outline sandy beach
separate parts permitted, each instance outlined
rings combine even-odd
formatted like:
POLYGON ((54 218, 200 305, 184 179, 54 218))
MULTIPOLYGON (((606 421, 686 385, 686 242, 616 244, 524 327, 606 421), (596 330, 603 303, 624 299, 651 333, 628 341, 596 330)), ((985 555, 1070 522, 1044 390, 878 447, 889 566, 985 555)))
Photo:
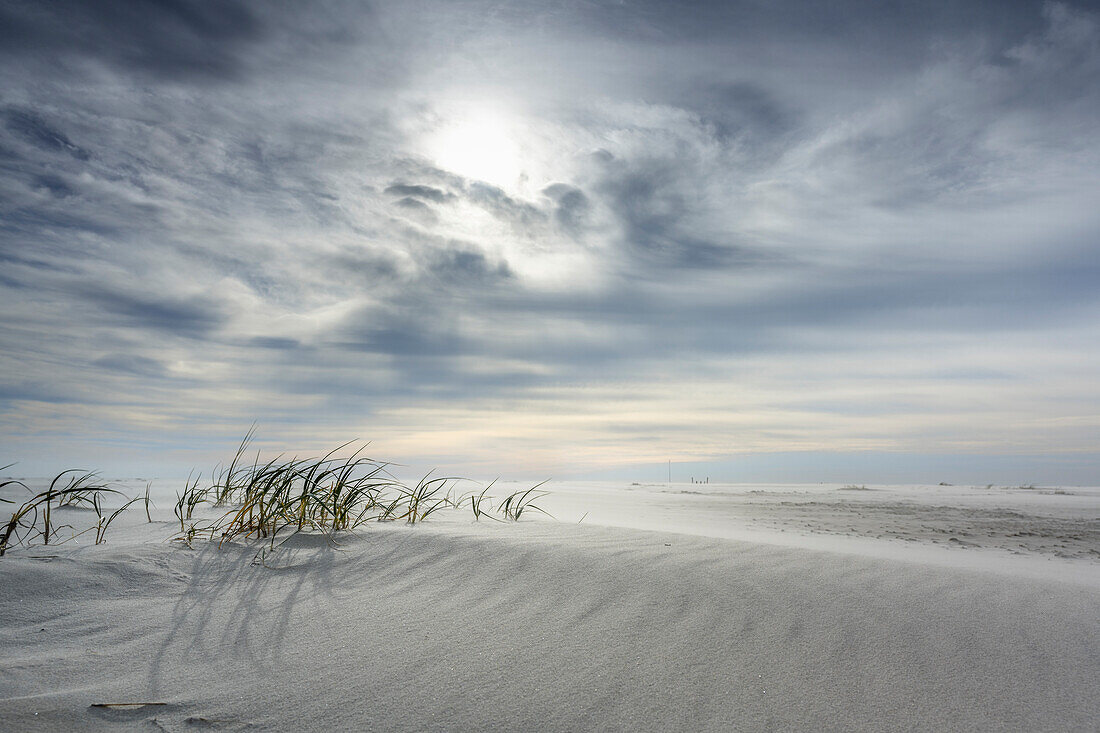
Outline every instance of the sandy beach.
POLYGON ((914 730, 1095 730, 1100 698, 1100 564, 1097 560, 1098 489, 1027 490, 890 487, 562 484, 543 502, 557 517, 500 524, 449 509, 420 524, 372 523, 332 541, 319 534, 298 534, 258 558, 256 544, 174 543, 164 501, 150 524, 142 511, 129 511, 104 545, 15 548, 0 560, 0 719, 8 730, 293 730, 914 730), (1033 516, 1032 535, 1008 531, 1033 516))

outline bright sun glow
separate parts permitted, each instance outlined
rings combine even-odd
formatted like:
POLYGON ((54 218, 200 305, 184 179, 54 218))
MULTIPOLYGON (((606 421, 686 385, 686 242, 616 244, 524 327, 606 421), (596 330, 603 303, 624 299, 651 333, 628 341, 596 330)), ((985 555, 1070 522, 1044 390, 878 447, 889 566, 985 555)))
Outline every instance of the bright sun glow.
POLYGON ((505 188, 513 187, 521 175, 520 149, 504 116, 488 111, 484 111, 459 118, 446 124, 428 141, 427 152, 439 167, 470 179, 480 180, 505 188))

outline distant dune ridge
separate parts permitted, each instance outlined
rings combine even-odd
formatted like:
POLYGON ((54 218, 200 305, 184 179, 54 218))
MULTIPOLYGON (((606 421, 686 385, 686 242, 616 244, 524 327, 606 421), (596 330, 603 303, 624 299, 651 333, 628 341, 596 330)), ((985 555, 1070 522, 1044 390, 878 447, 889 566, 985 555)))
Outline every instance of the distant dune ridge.
POLYGON ((843 491, 845 487, 705 487, 651 485, 552 484, 544 504, 557 519, 537 515, 518 523, 474 521, 470 511, 441 510, 424 524, 372 523, 349 535, 298 534, 259 557, 255 543, 165 543, 175 523, 163 499, 150 524, 139 509, 123 514, 103 545, 15 548, 0 560, 0 719, 5 730, 190 730, 196 725, 225 730, 1029 730, 1095 730, 1100 714, 1100 564, 1082 553, 1096 527, 1097 489, 1060 494, 988 489, 843 491), (966 532, 988 521, 996 538, 1006 522, 1034 516, 1081 538, 1067 557, 1027 547, 1014 556, 999 538, 989 547, 971 530, 976 547, 935 546, 936 521, 952 523, 983 502, 966 532), (897 536, 869 537, 861 530, 887 517, 897 536))

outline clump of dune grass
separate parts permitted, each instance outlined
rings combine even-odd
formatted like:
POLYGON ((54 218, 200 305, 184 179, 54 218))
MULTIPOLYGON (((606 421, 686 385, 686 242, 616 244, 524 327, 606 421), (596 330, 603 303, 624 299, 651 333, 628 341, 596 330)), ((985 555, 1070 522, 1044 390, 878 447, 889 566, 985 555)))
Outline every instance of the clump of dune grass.
MULTIPOLYGON (((175 514, 181 529, 176 539, 189 544, 202 536, 222 543, 235 540, 266 540, 273 548, 279 538, 307 530, 330 534, 353 530, 370 521, 420 523, 441 509, 469 505, 476 520, 492 516, 494 498, 487 494, 494 481, 479 492, 458 496, 454 493, 462 478, 425 476, 411 487, 401 482, 390 473, 391 464, 363 456, 365 445, 343 458, 337 455, 353 446, 349 441, 317 458, 286 457, 281 454, 262 462, 258 451, 253 459, 248 459, 255 433, 250 429, 225 467, 215 469, 211 485, 202 487, 199 479, 189 479, 183 491, 178 493, 175 514), (223 511, 210 519, 194 519, 196 510, 203 505, 223 511)), ((526 509, 547 513, 532 502, 548 494, 538 490, 541 484, 505 497, 495 510, 507 520, 518 521, 526 509)))
MULTIPOLYGON (((345 443, 318 458, 285 458, 282 454, 261 463, 259 452, 250 462, 247 457, 256 432, 254 427, 248 431, 225 468, 215 467, 210 484, 203 484, 200 474, 193 479, 189 476, 173 507, 180 531, 172 539, 191 544, 201 537, 222 542, 238 540, 268 540, 273 548, 278 538, 307 530, 329 534, 353 530, 370 521, 418 524, 443 508, 460 509, 468 504, 476 521, 482 519, 518 521, 527 510, 550 515, 533 502, 549 494, 539 489, 545 482, 513 493, 496 504, 489 492, 496 483, 495 479, 479 491, 462 494, 456 493, 464 478, 425 476, 410 487, 389 473, 390 464, 363 456, 365 445, 343 458, 336 455, 353 445, 345 443), (216 511, 212 518, 209 512, 195 513, 203 506, 216 511)), ((147 520, 151 523, 151 487, 148 483, 144 494, 128 500, 109 514, 104 507, 104 498, 113 494, 126 499, 123 493, 99 482, 95 473, 69 469, 57 475, 46 490, 21 503, 0 528, 0 557, 14 545, 57 544, 62 529, 72 530, 64 542, 93 531, 96 545, 102 543, 112 522, 134 503, 143 501, 147 520), (52 512, 61 507, 92 509, 97 517, 94 525, 79 532, 56 522, 52 512)), ((13 484, 31 490, 16 479, 0 483, 0 489, 13 484)), ((0 498, 0 502, 14 504, 11 500, 0 498)))
POLYGON ((201 474, 192 482, 190 475, 182 492, 177 492, 177 502, 174 508, 174 513, 179 521, 181 532, 185 531, 185 522, 192 519, 194 509, 200 504, 204 502, 211 489, 210 487, 203 488, 199 486, 201 474))
MULTIPOLYGON (((96 474, 75 469, 70 469, 62 472, 55 477, 47 489, 33 496, 16 508, 5 524, 0 529, 0 557, 11 547, 20 545, 29 546, 39 540, 43 545, 58 544, 69 541, 89 531, 95 531, 95 544, 101 544, 112 521, 138 499, 131 499, 110 514, 104 514, 103 497, 110 495, 124 496, 121 492, 99 482, 96 474), (62 507, 93 509, 97 517, 97 523, 92 527, 77 533, 70 524, 57 524, 53 512, 62 507), (64 529, 70 530, 69 536, 59 542, 57 541, 64 529)), ((17 480, 10 480, 0 484, 0 489, 13 484, 30 491, 29 487, 17 480)), ((5 503, 16 503, 5 499, 5 503)))
POLYGON ((276 457, 261 463, 258 452, 253 462, 245 458, 255 433, 250 429, 225 469, 216 471, 213 485, 201 487, 198 480, 190 481, 178 498, 175 511, 181 530, 180 539, 189 542, 202 534, 223 542, 237 539, 270 539, 273 544, 280 533, 313 530, 329 533, 353 529, 369 519, 404 519, 410 523, 419 521, 439 507, 432 500, 444 479, 425 480, 412 489, 405 488, 387 472, 387 464, 362 456, 365 445, 343 459, 335 455, 352 444, 346 443, 317 458, 308 459, 276 457), (202 504, 229 508, 219 516, 202 522, 191 520, 195 509, 202 504), (396 491, 396 497, 387 496, 390 491, 396 491))
POLYGON ((151 510, 151 506, 155 506, 151 500, 151 482, 147 482, 145 493, 143 498, 145 511, 148 523, 152 523, 151 510))
MULTIPOLYGON (((109 515, 104 514, 101 506, 100 495, 102 494, 98 493, 93 496, 93 508, 97 515, 97 523, 93 528, 95 531, 95 544, 98 545, 104 543, 107 530, 114 519, 124 512, 133 504, 141 500, 143 497, 137 497, 130 499, 109 515)), ((148 491, 145 497, 145 501, 148 502, 148 491)), ((148 503, 146 509, 148 517, 148 503)), ((151 523, 151 516, 149 520, 151 523)))
POLYGON ((535 486, 522 491, 518 491, 507 497, 502 501, 498 509, 508 519, 512 521, 518 521, 524 512, 529 509, 551 516, 532 502, 550 494, 538 489, 547 482, 543 481, 535 486))
MULTIPOLYGON (((480 491, 482 492, 476 494, 472 493, 467 497, 476 522, 483 516, 495 519, 488 511, 491 507, 492 497, 487 496, 487 493, 495 483, 496 478, 480 491)), ((460 506, 462 502, 460 501, 458 505, 460 506)))
POLYGON ((411 525, 424 520, 430 515, 443 506, 454 506, 454 500, 448 496, 438 497, 439 493, 447 486, 460 480, 452 477, 430 479, 426 475, 413 487, 409 488, 395 482, 392 486, 396 492, 396 498, 388 502, 383 513, 376 518, 383 520, 404 520, 411 525))

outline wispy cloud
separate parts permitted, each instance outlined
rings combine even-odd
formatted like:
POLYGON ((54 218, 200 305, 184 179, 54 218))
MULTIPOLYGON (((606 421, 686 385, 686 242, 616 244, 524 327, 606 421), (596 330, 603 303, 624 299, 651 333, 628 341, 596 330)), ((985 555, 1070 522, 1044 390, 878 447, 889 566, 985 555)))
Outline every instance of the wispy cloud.
POLYGON ((236 2, 61 3, 0 5, 0 423, 11 456, 44 464, 64 446, 133 443, 149 461, 181 444, 203 450, 258 420, 268 438, 306 449, 359 434, 399 460, 557 473, 671 457, 717 461, 745 451, 1090 452, 1097 443, 1099 295, 1100 47, 1097 14, 1072 4, 1020 2, 993 9, 958 3, 806 8, 779 3, 511 3, 316 4, 309 9, 236 2), (440 140, 463 141, 481 148, 437 160, 440 140), (501 150, 474 134, 490 118, 501 150), (493 168, 477 156, 509 155, 493 168))

